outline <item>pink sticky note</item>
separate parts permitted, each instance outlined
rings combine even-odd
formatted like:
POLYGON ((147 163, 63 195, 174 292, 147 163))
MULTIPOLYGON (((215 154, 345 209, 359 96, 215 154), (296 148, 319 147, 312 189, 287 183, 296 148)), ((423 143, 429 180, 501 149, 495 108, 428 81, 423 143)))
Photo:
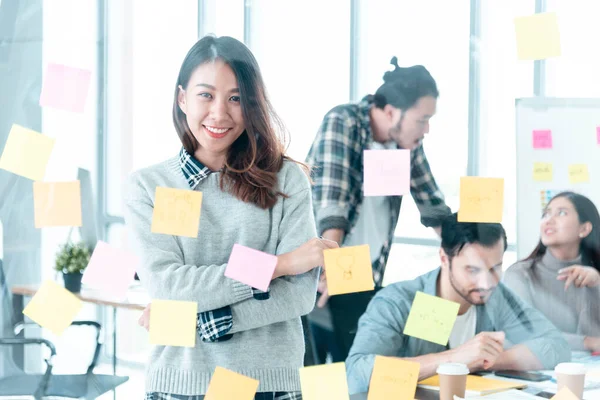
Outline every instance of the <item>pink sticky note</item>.
POLYGON ((596 129, 597 137, 597 144, 600 145, 600 127, 599 125, 596 129))
POLYGON ((277 257, 260 251, 237 244, 235 244, 229 259, 227 267, 225 271, 225 276, 243 283, 263 291, 267 291, 277 263, 277 257))
POLYGON ((39 104, 43 107, 50 107, 79 113, 83 113, 87 96, 89 90, 91 75, 91 71, 57 64, 48 64, 44 78, 39 104))
POLYGON ((116 248, 102 241, 98 241, 95 249, 92 254, 91 258, 82 278, 82 283, 91 287, 91 288, 100 290, 120 300, 125 298, 128 288, 134 277, 135 272, 139 263, 139 258, 128 251, 116 248))
POLYGON ((364 150, 364 196, 388 196, 403 195, 409 193, 410 189, 410 150, 400 149, 396 150, 364 150))
POLYGON ((551 130, 533 130, 533 145, 534 149, 550 149, 553 147, 552 142, 552 134, 551 130))

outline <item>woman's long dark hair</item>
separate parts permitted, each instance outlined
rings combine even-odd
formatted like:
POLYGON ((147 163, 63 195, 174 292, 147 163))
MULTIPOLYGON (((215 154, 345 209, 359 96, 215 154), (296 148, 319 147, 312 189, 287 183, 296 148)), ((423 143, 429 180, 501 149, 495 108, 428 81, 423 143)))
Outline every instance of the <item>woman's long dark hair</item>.
POLYGON ((191 75, 201 64, 221 60, 233 70, 239 87, 242 113, 246 129, 230 147, 220 181, 221 189, 225 188, 241 201, 252 203, 263 209, 271 208, 277 201, 279 196, 287 196, 279 191, 277 176, 283 165, 284 160, 289 159, 285 154, 285 145, 287 138, 285 127, 274 111, 267 97, 264 82, 257 61, 249 49, 242 42, 230 37, 205 36, 190 49, 182 64, 176 84, 172 111, 174 124, 178 135, 184 147, 189 154, 193 155, 199 145, 188 126, 186 118, 178 103, 179 86, 187 89, 191 75))
MULTIPOLYGON (((600 272, 600 215, 597 208, 589 198, 577 193, 566 191, 556 195, 550 200, 549 204, 555 199, 561 197, 570 201, 573 205, 577 213, 580 224, 588 222, 592 224, 592 230, 586 237, 581 240, 580 247, 580 253, 582 257, 582 263, 595 268, 600 272)), ((547 248, 540 240, 537 246, 533 251, 526 259, 535 261, 542 257, 546 252, 547 248)))

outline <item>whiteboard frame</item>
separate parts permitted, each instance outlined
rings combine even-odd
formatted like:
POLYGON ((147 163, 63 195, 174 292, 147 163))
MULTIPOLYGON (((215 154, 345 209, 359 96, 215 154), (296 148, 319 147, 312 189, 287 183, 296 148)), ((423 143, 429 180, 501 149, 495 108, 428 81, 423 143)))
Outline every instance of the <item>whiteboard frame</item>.
MULTIPOLYGON (((520 209, 519 208, 519 200, 523 197, 522 190, 531 190, 523 173, 518 172, 523 171, 522 167, 525 167, 525 171, 530 171, 530 165, 521 165, 522 160, 519 156, 519 134, 523 134, 519 130, 519 110, 526 108, 545 111, 552 108, 596 108, 600 111, 600 98, 566 98, 544 97, 531 97, 529 98, 521 98, 515 99, 515 141, 516 175, 516 194, 517 202, 516 206, 517 210, 516 215, 516 229, 517 237, 516 243, 517 261, 527 256, 532 249, 523 249, 521 234, 523 229, 519 222, 520 209)), ((595 205, 600 207, 600 203, 595 205)))

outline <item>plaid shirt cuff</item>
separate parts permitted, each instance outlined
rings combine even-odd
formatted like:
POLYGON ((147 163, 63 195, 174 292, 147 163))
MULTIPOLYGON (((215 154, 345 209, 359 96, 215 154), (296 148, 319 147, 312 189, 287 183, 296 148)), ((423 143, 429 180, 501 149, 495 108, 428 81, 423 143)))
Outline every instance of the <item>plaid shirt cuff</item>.
POLYGON ((225 307, 201 313, 198 313, 197 326, 197 331, 200 337, 203 342, 219 342, 229 340, 234 335, 230 334, 227 334, 231 329, 233 325, 232 311, 230 306, 225 306, 225 307))
POLYGON ((252 288, 253 298, 257 300, 266 300, 270 298, 270 288, 265 292, 255 288, 252 288))

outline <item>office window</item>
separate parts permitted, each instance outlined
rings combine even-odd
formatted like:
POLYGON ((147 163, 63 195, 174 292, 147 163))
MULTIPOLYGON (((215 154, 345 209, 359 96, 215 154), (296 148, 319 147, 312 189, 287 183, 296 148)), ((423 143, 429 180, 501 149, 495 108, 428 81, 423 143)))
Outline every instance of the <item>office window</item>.
POLYGON ((246 5, 246 1, 242 0, 201 0, 202 7, 199 11, 199 18, 200 24, 199 29, 201 36, 208 34, 213 34, 217 36, 230 36, 244 42, 244 11, 245 7, 250 6, 250 2, 246 5))
POLYGON ((278 2, 267 0, 253 0, 252 4, 250 28, 250 46, 260 66, 270 98, 277 112, 287 126, 290 136, 289 154, 296 159, 304 160, 325 113, 335 106, 349 101, 349 57, 350 7, 348 1, 340 0, 322 1, 312 0, 301 2, 278 2))
POLYGON ((547 97, 600 97, 600 81, 597 77, 600 66, 600 54, 591 47, 583 43, 589 40, 594 41, 598 36, 597 20, 600 13, 600 3, 595 1, 577 0, 567 2, 554 0, 550 0, 547 4, 547 11, 556 11, 559 24, 562 56, 553 58, 547 59, 546 92, 547 97))

